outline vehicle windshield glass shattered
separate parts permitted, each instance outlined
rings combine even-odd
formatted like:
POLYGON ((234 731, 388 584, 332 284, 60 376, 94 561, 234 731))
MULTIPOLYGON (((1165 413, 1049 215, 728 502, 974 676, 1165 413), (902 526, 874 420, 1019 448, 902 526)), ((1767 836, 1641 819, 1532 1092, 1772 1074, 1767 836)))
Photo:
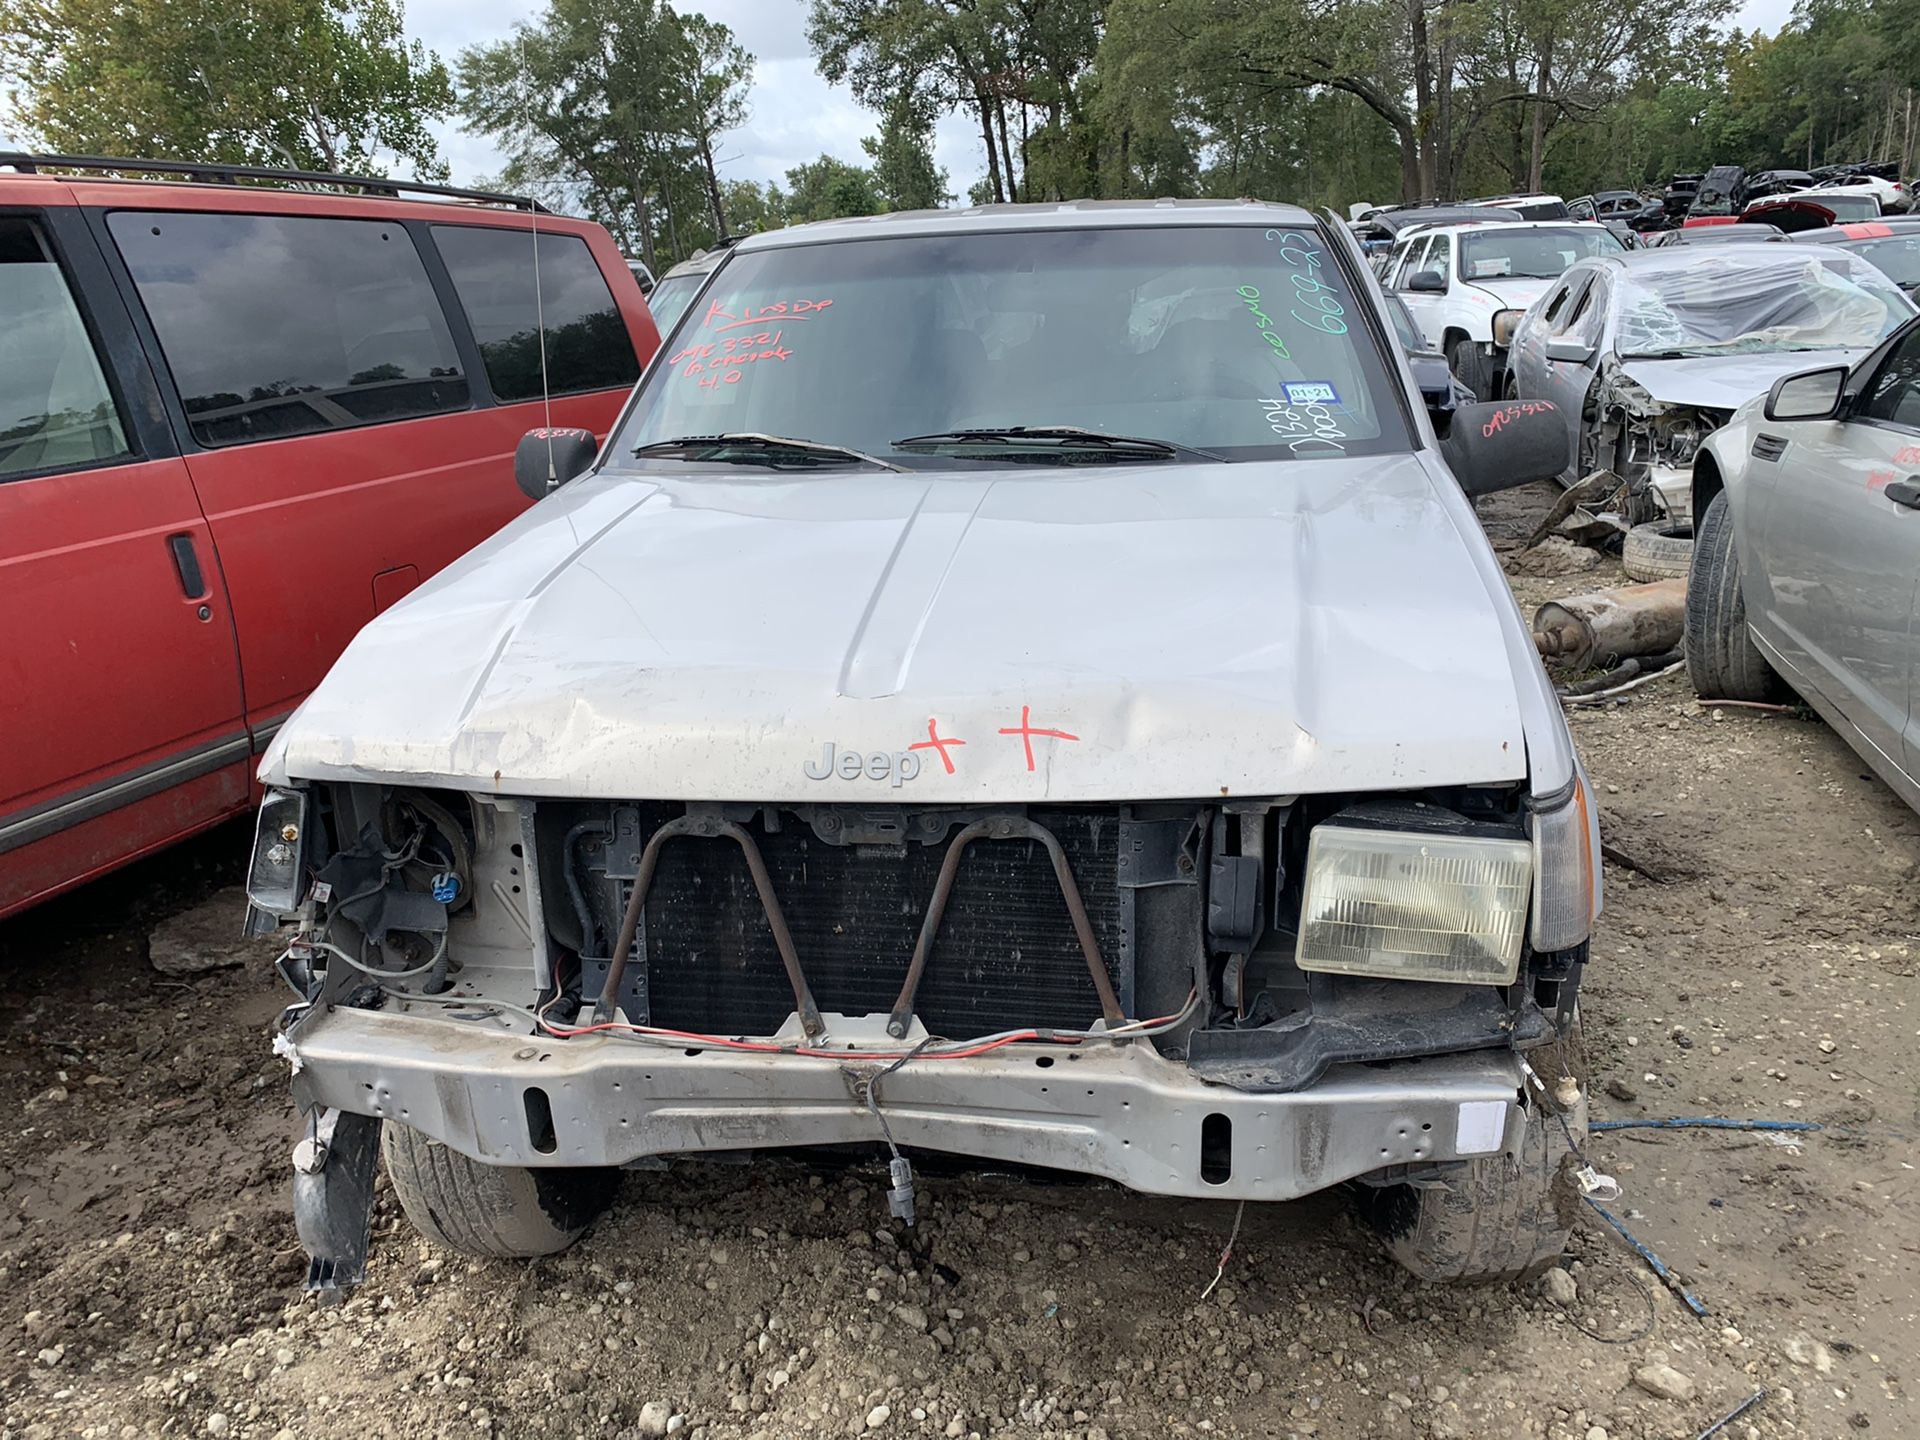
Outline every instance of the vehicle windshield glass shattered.
POLYGON ((794 245, 734 254, 670 336, 629 417, 615 453, 682 437, 753 433, 840 447, 903 465, 1149 462, 1174 458, 1180 445, 1228 459, 1310 459, 1406 450, 1411 442, 1381 348, 1333 255, 1311 227, 1225 226, 1112 227, 901 236, 794 245), (1167 442, 1153 452, 1058 434, 1063 427, 1167 442), (1019 426, 1056 432, 1044 446, 1005 436, 1019 426))
POLYGON ((1680 266, 1627 272, 1618 288, 1616 349, 1623 358, 1676 358, 1695 355, 1779 353, 1800 350, 1870 347, 1914 312, 1911 303, 1878 271, 1847 256, 1779 256, 1783 247, 1770 247, 1765 258, 1739 251, 1724 252, 1680 266))
POLYGON ((1549 279, 1557 277, 1577 260, 1620 253, 1624 246, 1612 232, 1603 228, 1587 229, 1504 228, 1466 235, 1462 239, 1462 273, 1468 281, 1517 278, 1549 279))

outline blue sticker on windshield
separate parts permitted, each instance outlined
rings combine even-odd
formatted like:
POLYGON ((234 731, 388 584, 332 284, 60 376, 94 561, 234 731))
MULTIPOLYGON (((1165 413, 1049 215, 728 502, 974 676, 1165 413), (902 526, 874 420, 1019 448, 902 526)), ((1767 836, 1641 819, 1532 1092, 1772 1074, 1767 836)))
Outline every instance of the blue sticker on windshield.
POLYGON ((1322 381, 1284 382, 1283 389, 1289 403, 1295 405, 1310 405, 1337 406, 1341 402, 1332 382, 1322 381))

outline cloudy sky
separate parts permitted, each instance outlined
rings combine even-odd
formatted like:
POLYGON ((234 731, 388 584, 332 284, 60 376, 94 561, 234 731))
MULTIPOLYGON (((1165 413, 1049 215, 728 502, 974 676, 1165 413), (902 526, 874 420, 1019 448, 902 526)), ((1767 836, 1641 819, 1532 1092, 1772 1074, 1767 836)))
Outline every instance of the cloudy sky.
MULTIPOLYGON (((680 7, 725 23, 757 61, 748 124, 725 138, 720 160, 725 177, 759 181, 782 180, 787 169, 825 153, 856 163, 865 163, 860 139, 877 131, 877 118, 858 105, 844 87, 831 87, 819 78, 804 33, 807 0, 681 0, 680 7)), ((514 22, 539 10, 538 0, 407 0, 407 28, 450 62, 463 46, 504 37, 514 22)), ((962 117, 943 117, 936 131, 936 160, 949 172, 950 188, 961 195, 985 172, 980 140, 962 117)), ((464 134, 450 123, 437 128, 456 183, 469 183, 498 171, 500 160, 488 140, 464 134)), ((1792 0, 1744 0, 1733 22, 1741 28, 1775 30, 1791 16, 1792 0)))

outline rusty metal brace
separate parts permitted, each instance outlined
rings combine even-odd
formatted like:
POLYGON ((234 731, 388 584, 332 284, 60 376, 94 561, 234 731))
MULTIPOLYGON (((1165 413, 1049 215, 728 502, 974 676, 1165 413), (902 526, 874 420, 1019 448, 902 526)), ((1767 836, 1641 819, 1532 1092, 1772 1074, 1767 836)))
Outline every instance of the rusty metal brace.
POLYGON ((792 990, 804 1033, 810 1039, 818 1039, 825 1027, 803 971, 790 931, 772 886, 771 878, 758 847, 746 830, 734 822, 683 815, 663 824, 653 832, 643 851, 594 1016, 596 1024, 612 1020, 627 961, 643 924, 645 904, 665 844, 678 836, 733 839, 741 848, 792 990))
POLYGON ((901 991, 889 1016, 888 1034, 897 1040, 907 1035, 917 992, 955 883, 963 853, 975 838, 1036 840, 1046 848, 1108 1024, 1123 1024, 1125 1017, 1106 970, 1088 913, 1062 846, 1050 830, 1023 816, 994 816, 971 823, 957 834, 947 849, 901 991))

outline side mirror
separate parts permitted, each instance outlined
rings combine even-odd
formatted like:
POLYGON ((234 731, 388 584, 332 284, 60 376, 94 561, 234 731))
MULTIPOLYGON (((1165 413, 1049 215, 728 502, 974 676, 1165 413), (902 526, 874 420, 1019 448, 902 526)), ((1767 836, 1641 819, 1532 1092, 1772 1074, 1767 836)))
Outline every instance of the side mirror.
POLYGON ((598 443, 590 430, 570 428, 543 428, 526 432, 516 448, 514 466, 516 485, 532 499, 539 500, 589 469, 598 451, 598 443))
POLYGON ((1564 335, 1551 338, 1546 342, 1545 355, 1548 360, 1584 365, 1593 359, 1595 352, 1594 347, 1574 337, 1564 335))
POLYGON ((1459 484, 1472 497, 1560 476, 1572 463, 1573 433, 1555 404, 1540 399, 1462 405, 1455 411, 1449 432, 1440 447, 1459 484))
POLYGON ((1423 270, 1410 275, 1404 288, 1411 292, 1445 294, 1447 287, 1447 282, 1440 272, 1433 270, 1423 270))
POLYGON ((1444 355, 1425 351, 1409 351, 1407 355, 1408 366, 1437 431, 1446 433, 1456 408, 1454 376, 1444 355))
POLYGON ((1841 365, 1807 371, 1784 377, 1773 384, 1765 400, 1764 417, 1770 421, 1818 420, 1834 418, 1839 410, 1849 370, 1841 365))

